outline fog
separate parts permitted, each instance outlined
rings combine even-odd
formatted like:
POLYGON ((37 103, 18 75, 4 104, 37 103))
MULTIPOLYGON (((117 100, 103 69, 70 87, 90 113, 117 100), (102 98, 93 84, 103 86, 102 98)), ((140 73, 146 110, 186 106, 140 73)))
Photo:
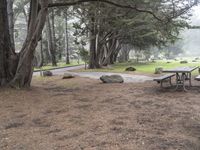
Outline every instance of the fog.
MULTIPOLYGON (((189 29, 191 30, 185 29, 187 30, 184 30, 181 36, 183 45, 184 55, 187 56, 200 56, 200 29, 189 29)), ((192 12, 193 16, 192 16, 190 21, 192 25, 199 26, 200 26, 200 6, 196 7, 195 7, 192 12)))

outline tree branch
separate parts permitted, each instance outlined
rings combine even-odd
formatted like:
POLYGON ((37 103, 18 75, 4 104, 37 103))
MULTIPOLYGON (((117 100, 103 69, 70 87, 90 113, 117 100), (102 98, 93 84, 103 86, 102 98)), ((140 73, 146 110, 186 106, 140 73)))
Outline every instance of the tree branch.
POLYGON ((47 6, 50 7, 56 7, 69 6, 76 5, 86 2, 95 2, 97 1, 109 4, 110 5, 111 5, 121 8, 132 9, 136 11, 150 14, 155 18, 160 21, 164 21, 161 19, 151 11, 149 10, 144 10, 137 7, 137 5, 131 6, 133 5, 124 5, 109 1, 110 0, 78 0, 74 2, 57 3, 51 3, 47 6))
POLYGON ((126 9, 130 9, 134 10, 138 12, 147 13, 151 15, 156 19, 161 22, 165 22, 169 23, 172 19, 176 18, 188 12, 191 8, 199 3, 199 2, 200 1, 196 0, 190 5, 180 10, 179 12, 175 13, 173 9, 173 15, 170 17, 166 17, 168 18, 163 19, 157 16, 153 11, 139 8, 138 9, 137 5, 125 5, 114 2, 107 0, 76 0, 78 1, 71 2, 55 3, 51 3, 47 6, 50 7, 56 7, 69 6, 81 4, 87 2, 97 2, 95 1, 106 3, 113 6, 126 9))

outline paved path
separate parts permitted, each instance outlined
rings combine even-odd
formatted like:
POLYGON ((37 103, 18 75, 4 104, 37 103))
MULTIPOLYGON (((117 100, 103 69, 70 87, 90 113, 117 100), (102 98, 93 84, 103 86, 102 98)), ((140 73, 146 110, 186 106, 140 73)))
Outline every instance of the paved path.
POLYGON ((148 76, 140 75, 135 75, 120 73, 116 73, 100 72, 77 72, 79 73, 72 72, 68 72, 74 75, 76 75, 82 77, 86 77, 95 79, 99 79, 102 75, 120 75, 125 79, 123 80, 127 83, 136 82, 143 82, 152 80, 153 78, 148 76))
MULTIPOLYGON (((81 69, 84 68, 84 65, 79 65, 81 66, 71 66, 63 68, 58 69, 54 69, 50 70, 53 74, 54 75, 62 75, 66 72, 68 71, 81 69)), ((34 74, 32 75, 36 76, 40 75, 40 72, 34 72, 34 74)))
MULTIPOLYGON (((135 75, 120 73, 116 73, 100 72, 73 72, 71 71, 79 69, 84 68, 84 65, 80 65, 82 66, 75 66, 58 69, 52 70, 50 71, 55 75, 63 75, 64 73, 68 73, 74 75, 82 77, 86 77, 94 79, 98 79, 103 75, 121 75, 124 79, 124 80, 126 83, 141 82, 149 81, 153 79, 153 78, 148 76, 142 75, 135 75)), ((34 72, 34 76, 40 75, 40 72, 34 72)))

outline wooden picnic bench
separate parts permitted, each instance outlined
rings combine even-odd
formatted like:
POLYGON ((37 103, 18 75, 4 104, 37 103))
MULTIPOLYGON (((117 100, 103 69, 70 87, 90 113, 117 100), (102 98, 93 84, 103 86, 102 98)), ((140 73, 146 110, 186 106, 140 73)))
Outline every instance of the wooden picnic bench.
POLYGON ((189 83, 189 87, 192 87, 192 72, 197 69, 199 69, 199 67, 197 66, 192 67, 190 66, 185 66, 183 67, 179 67, 172 69, 163 70, 163 72, 168 73, 175 73, 176 75, 176 89, 174 90, 178 90, 180 88, 184 90, 185 91, 187 91, 185 83, 188 79, 189 83))
POLYGON ((161 88, 163 88, 163 82, 164 82, 168 81, 172 87, 172 84, 171 79, 174 75, 175 77, 175 74, 165 74, 165 75, 154 78, 153 81, 155 81, 160 84, 161 88))
MULTIPOLYGON (((200 81, 200 76, 199 74, 198 76, 195 77, 195 80, 200 81)), ((198 69, 199 73, 200 74, 200 68, 198 69)))
POLYGON ((195 80, 200 81, 200 76, 199 74, 196 78, 195 76, 195 80))

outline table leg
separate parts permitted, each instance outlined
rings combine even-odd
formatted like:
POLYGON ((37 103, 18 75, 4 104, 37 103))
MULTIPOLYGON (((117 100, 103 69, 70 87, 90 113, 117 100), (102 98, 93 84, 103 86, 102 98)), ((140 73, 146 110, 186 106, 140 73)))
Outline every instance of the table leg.
POLYGON ((175 91, 178 89, 179 85, 180 77, 178 73, 176 73, 176 86, 175 91))
POLYGON ((181 73, 183 74, 176 73, 176 86, 175 91, 178 90, 179 86, 182 88, 183 88, 184 91, 188 91, 187 90, 185 86, 185 82, 188 77, 186 76, 189 76, 185 73, 181 73))
POLYGON ((186 87, 185 86, 185 80, 187 77, 188 76, 184 73, 182 73, 182 80, 183 84, 182 87, 183 85, 183 90, 186 91, 187 91, 186 87))
POLYGON ((192 84, 192 80, 191 82, 192 78, 191 73, 189 73, 189 84, 191 88, 192 84))
POLYGON ((160 84, 160 87, 163 88, 163 82, 161 80, 160 84))
POLYGON ((171 87, 172 85, 172 81, 171 77, 169 81, 170 85, 171 87))

